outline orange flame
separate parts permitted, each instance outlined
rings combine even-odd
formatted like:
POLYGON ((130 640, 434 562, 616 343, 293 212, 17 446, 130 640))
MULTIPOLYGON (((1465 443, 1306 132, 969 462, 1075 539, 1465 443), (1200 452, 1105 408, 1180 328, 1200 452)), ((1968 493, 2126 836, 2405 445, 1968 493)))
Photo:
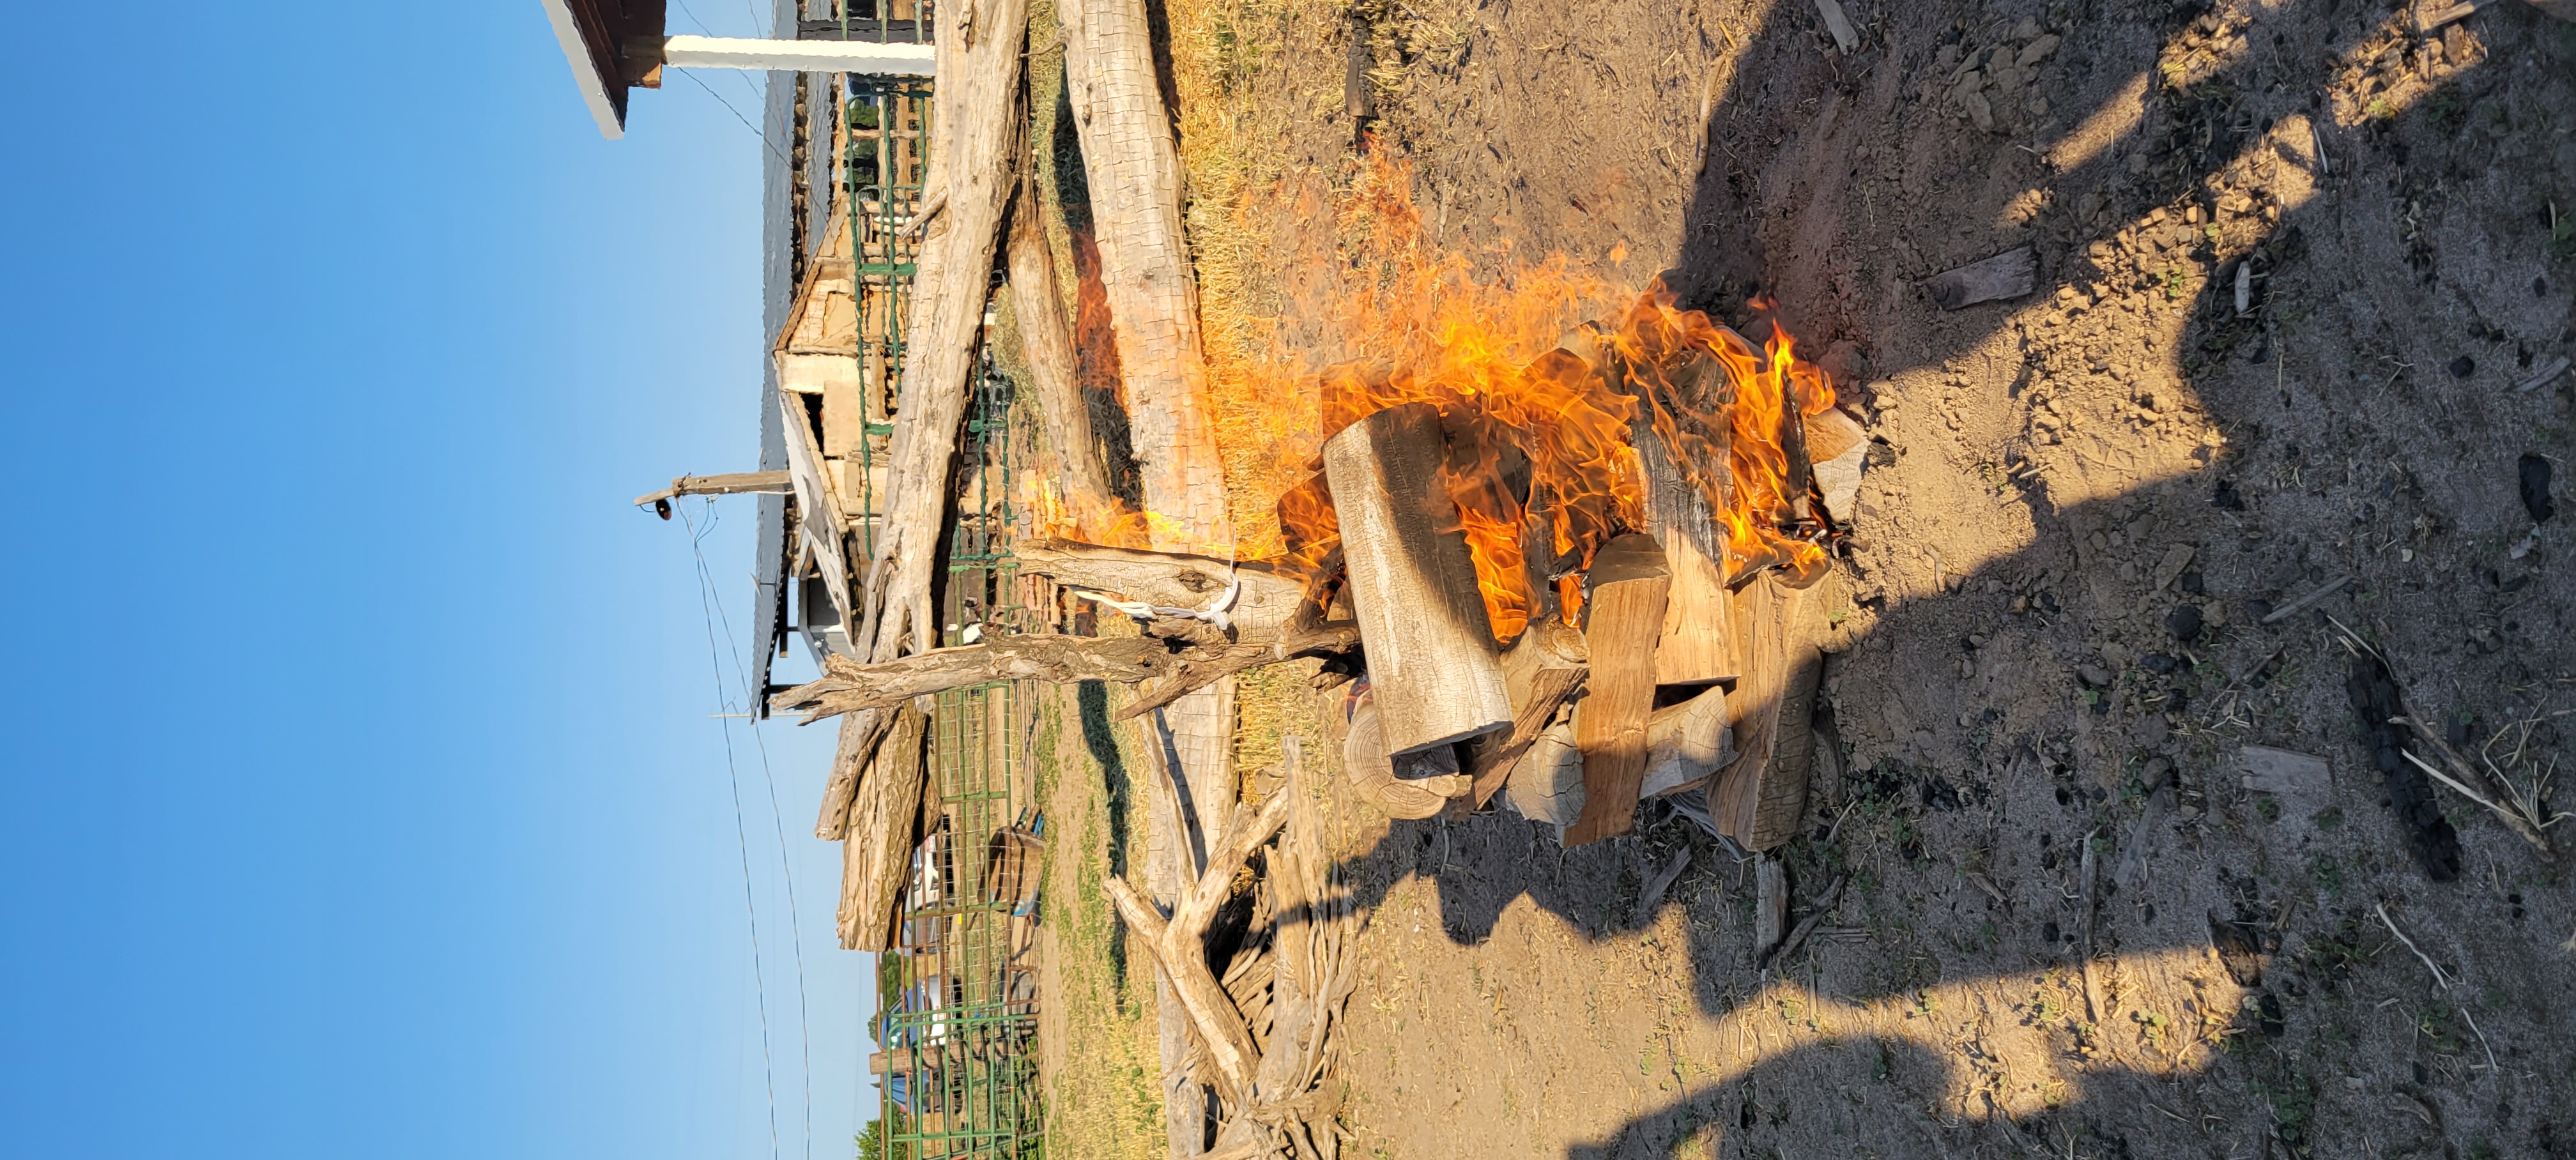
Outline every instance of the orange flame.
MULTIPOLYGON (((1723 523, 1730 576, 1775 568, 1783 581, 1803 585, 1822 575, 1828 561, 1803 481, 1792 481, 1788 414, 1815 415, 1834 404, 1833 386, 1756 301, 1772 337, 1760 348, 1697 311, 1680 311, 1660 283, 1640 292, 1575 270, 1562 255, 1527 264, 1504 247, 1482 254, 1499 272, 1480 278, 1465 254, 1436 251, 1410 198, 1410 170, 1379 149, 1338 197, 1286 186, 1272 212, 1288 245, 1312 248, 1285 265, 1283 303, 1256 358, 1209 351, 1230 486, 1276 519, 1275 529, 1238 516, 1238 545, 1246 557, 1275 557, 1318 574, 1332 571, 1340 540, 1329 494, 1316 474, 1322 443, 1351 423, 1384 408, 1425 401, 1439 410, 1450 449, 1444 474, 1497 640, 1512 640, 1548 602, 1571 624, 1582 609, 1581 571, 1607 539, 1646 524, 1637 435, 1650 428, 1723 523)), ((1084 538, 1144 532, 1150 515, 1079 513, 1084 538)))

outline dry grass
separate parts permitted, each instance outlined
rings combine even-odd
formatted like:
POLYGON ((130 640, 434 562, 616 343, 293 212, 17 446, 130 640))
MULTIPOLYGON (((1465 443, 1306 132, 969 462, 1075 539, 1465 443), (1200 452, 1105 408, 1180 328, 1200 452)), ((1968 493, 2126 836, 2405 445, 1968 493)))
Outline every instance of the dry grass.
POLYGON ((1146 1160, 1166 1154, 1157 1031, 1151 975, 1140 953, 1130 956, 1103 890, 1119 834, 1134 834, 1140 853, 1142 816, 1131 816, 1124 779, 1107 768, 1087 744, 1079 693, 1073 688, 1049 688, 1042 700, 1040 731, 1032 754, 1040 771, 1039 792, 1049 818, 1051 840, 1043 889, 1042 1053, 1047 1099, 1047 1154, 1065 1160, 1146 1160))

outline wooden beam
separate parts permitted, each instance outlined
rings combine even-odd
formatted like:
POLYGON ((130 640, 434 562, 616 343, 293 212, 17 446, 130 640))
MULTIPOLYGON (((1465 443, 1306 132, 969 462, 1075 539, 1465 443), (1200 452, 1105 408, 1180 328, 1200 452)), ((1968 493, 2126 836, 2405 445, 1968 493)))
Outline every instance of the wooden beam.
POLYGON ((1324 468, 1338 518, 1352 601, 1389 755, 1411 753, 1476 737, 1510 724, 1513 715, 1495 640, 1456 509, 1440 480, 1445 452, 1437 410, 1425 402, 1378 411, 1333 436, 1324 446, 1324 468))
POLYGON ((773 471, 675 477, 669 488, 639 496, 634 506, 643 507, 660 501, 692 495, 789 494, 794 490, 789 471, 773 471))
POLYGON ((1591 668, 1586 695, 1577 706, 1574 723, 1577 744, 1583 755, 1584 809, 1565 836, 1565 845, 1577 845, 1630 832, 1647 762, 1647 732, 1654 693, 1654 646, 1663 625, 1670 580, 1662 546, 1651 536, 1632 534, 1616 538, 1598 550, 1589 573, 1586 636, 1591 668))

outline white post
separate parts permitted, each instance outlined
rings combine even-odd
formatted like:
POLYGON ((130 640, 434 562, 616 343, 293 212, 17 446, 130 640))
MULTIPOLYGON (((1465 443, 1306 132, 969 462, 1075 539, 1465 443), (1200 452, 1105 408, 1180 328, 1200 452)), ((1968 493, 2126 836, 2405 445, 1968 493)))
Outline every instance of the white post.
POLYGON ((681 35, 668 37, 662 47, 662 65, 679 68, 723 68, 764 71, 934 76, 934 45, 834 40, 772 40, 681 35))

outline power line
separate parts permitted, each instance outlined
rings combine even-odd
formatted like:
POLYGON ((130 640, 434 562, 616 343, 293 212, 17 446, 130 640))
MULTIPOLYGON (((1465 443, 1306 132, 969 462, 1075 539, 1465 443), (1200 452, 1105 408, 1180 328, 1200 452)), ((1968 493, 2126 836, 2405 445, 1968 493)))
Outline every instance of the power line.
MULTIPOLYGON (((767 1091, 773 1160, 780 1156, 773 1061, 756 909, 748 856, 747 834, 741 806, 739 782, 730 735, 730 725, 720 717, 735 817, 753 959, 757 1005, 762 1035, 765 1087, 767 1091)), ((702 609, 720 713, 727 708, 730 699, 725 691, 721 657, 717 645, 701 542, 707 530, 701 530, 683 506, 682 512, 698 562, 702 609)))
MULTIPOLYGON (((757 705, 742 659, 742 652, 730 626, 730 620, 720 596, 711 602, 724 636, 724 655, 732 660, 744 697, 743 706, 753 723, 750 727, 760 759, 779 851, 791 930, 791 946, 796 972, 799 1007, 800 1052, 803 1062, 805 1127, 804 1154, 811 1160, 812 1134, 812 1076, 809 1017, 801 934, 801 919, 793 886, 793 874, 772 767, 758 722, 757 705)), ((692 541, 700 582, 703 608, 716 585, 694 537, 692 541)), ((717 523, 712 498, 703 501, 709 513, 707 529, 710 534, 717 523)))

